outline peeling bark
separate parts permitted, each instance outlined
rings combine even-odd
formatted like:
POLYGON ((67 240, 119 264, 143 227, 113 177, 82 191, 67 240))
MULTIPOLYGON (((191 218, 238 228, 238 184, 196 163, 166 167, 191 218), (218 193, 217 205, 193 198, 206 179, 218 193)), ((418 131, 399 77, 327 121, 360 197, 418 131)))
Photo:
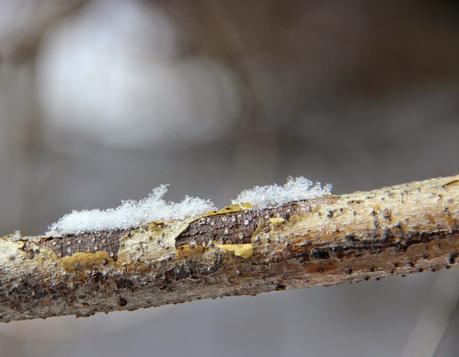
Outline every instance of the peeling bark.
POLYGON ((459 251, 459 175, 406 184, 372 191, 293 202, 279 207, 267 209, 255 209, 247 205, 230 206, 195 219, 171 222, 155 222, 130 230, 92 232, 76 235, 25 237, 12 235, 0 238, 0 321, 8 321, 66 315, 88 316, 98 312, 136 309, 232 295, 253 295, 264 292, 321 285, 330 285, 382 278, 391 274, 403 275, 428 270, 432 271, 456 265, 459 251))

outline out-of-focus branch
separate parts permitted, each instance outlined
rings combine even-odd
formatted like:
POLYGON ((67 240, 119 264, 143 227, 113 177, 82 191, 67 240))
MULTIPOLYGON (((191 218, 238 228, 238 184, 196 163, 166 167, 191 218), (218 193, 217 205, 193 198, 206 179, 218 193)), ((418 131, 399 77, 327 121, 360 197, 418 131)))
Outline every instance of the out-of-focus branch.
POLYGON ((18 234, 0 238, 0 319, 6 321, 73 314, 83 316, 103 311, 128 310, 194 300, 232 295, 253 295, 263 292, 320 285, 329 285, 382 278, 391 274, 401 275, 428 270, 433 271, 456 264, 456 256, 459 251, 459 175, 406 184, 377 190, 289 203, 283 206, 269 209, 254 209, 247 206, 230 206, 218 212, 211 212, 195 220, 151 223, 132 230, 90 232, 78 235, 22 237, 18 234))

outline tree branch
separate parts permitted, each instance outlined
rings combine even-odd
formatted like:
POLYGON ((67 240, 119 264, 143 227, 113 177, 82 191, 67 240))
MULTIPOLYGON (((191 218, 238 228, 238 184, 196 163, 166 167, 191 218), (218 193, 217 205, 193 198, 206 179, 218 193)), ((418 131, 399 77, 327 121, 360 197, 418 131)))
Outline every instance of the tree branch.
POLYGON ((391 274, 403 275, 426 270, 435 270, 456 265, 456 257, 459 251, 459 175, 401 185, 377 190, 289 203, 283 206, 269 209, 254 209, 247 205, 230 206, 218 212, 212 212, 197 219, 171 222, 154 222, 132 230, 90 232, 78 235, 22 237, 18 234, 0 238, 0 321, 8 321, 74 314, 78 316, 87 316, 101 311, 128 310, 201 299, 237 295, 253 295, 263 292, 320 285, 330 285, 382 278, 391 274))

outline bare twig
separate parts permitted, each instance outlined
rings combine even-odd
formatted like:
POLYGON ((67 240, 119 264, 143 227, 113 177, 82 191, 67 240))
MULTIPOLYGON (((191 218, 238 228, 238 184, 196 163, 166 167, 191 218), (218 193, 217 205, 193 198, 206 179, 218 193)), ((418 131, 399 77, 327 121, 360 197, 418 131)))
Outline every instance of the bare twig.
POLYGON ((86 316, 102 311, 127 310, 229 295, 253 295, 263 292, 320 285, 328 285, 382 278, 391 274, 403 275, 426 270, 436 270, 456 264, 456 256, 459 251, 459 175, 406 184, 377 190, 289 203, 281 207, 266 209, 253 209, 246 206, 230 206, 218 212, 211 212, 195 220, 151 223, 132 230, 90 232, 76 235, 27 237, 16 235, 0 238, 0 313, 2 321, 6 321, 72 314, 86 316))

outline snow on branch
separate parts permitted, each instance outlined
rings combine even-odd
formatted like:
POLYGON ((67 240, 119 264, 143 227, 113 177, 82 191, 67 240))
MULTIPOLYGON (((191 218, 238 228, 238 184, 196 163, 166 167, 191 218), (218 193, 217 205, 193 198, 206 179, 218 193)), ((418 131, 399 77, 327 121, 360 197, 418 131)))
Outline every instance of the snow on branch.
MULTIPOLYGON (((123 201, 119 207, 102 210, 97 209, 78 211, 74 211, 64 216, 50 226, 47 235, 66 234, 76 234, 87 232, 106 230, 128 229, 136 227, 148 222, 161 221, 170 221, 196 217, 217 209, 212 200, 186 196, 183 201, 178 203, 166 201, 163 196, 167 193, 167 185, 160 185, 147 197, 139 201, 129 200, 123 201)), ((252 189, 243 191, 233 202, 233 204, 249 203, 255 207, 262 208, 279 206, 288 202, 314 198, 330 194, 332 186, 326 185, 322 188, 321 183, 315 183, 303 177, 289 178, 283 187, 276 184, 261 187, 257 186, 252 189)))

